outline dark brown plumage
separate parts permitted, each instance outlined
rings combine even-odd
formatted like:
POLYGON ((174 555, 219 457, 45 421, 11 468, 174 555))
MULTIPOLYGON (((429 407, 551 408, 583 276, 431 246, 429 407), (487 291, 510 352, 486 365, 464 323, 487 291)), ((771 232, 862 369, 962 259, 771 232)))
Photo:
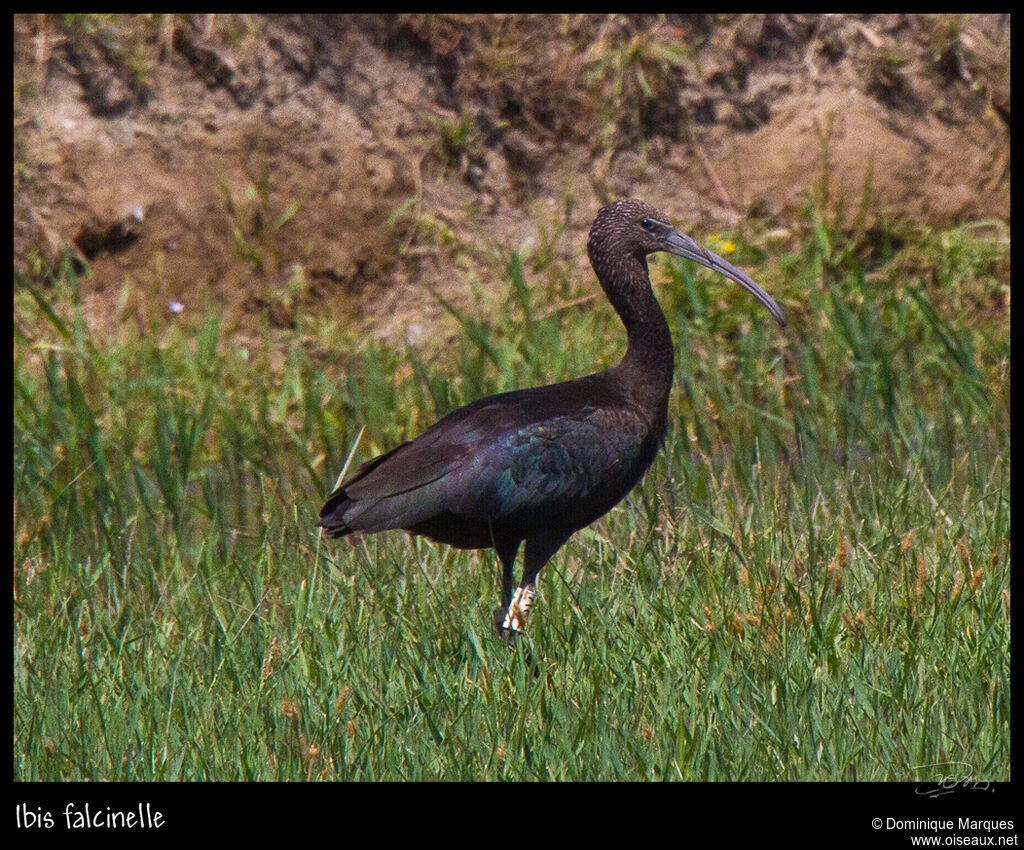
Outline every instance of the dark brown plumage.
POLYGON ((522 626, 539 570, 574 532, 597 519, 624 498, 647 470, 664 440, 673 370, 673 348, 668 325, 651 289, 646 256, 661 250, 691 259, 725 275, 751 292, 784 325, 780 308, 750 278, 667 223, 667 217, 640 201, 622 200, 601 208, 588 236, 588 256, 605 293, 627 329, 628 345, 624 359, 612 369, 565 382, 486 397, 452 412, 411 441, 366 463, 331 495, 321 511, 319 523, 330 537, 402 529, 463 549, 495 548, 503 566, 502 606, 498 611, 498 629, 509 637, 522 626), (526 542, 522 580, 513 597, 513 564, 521 542, 526 542))

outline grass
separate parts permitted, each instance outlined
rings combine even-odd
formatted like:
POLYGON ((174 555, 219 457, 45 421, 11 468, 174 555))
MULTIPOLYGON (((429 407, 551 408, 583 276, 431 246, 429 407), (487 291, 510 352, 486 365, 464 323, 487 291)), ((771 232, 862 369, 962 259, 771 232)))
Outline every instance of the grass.
POLYGON ((965 761, 979 780, 1007 780, 1010 768, 1009 607, 1010 550, 1008 245, 983 227, 936 232, 894 227, 853 239, 812 209, 807 224, 788 252, 765 253, 750 236, 732 257, 781 302, 791 326, 784 335, 740 292, 687 264, 658 259, 652 267, 678 350, 667 446, 639 488, 604 519, 577 534, 544 570, 526 638, 542 675, 492 634, 490 612, 497 600, 497 560, 392 533, 349 542, 320 540, 314 528, 318 509, 363 428, 362 459, 416 433, 440 415, 483 394, 579 375, 613 364, 624 350, 624 336, 609 306, 568 297, 569 281, 536 256, 513 254, 502 260, 509 301, 500 315, 455 313, 463 331, 445 358, 355 341, 297 306, 294 328, 266 327, 266 346, 239 347, 214 310, 146 328, 125 320, 118 339, 101 345, 91 335, 79 308, 79 281, 69 261, 46 286, 15 274, 14 775, 19 780, 165 780, 446 779, 918 780, 920 766, 965 761))

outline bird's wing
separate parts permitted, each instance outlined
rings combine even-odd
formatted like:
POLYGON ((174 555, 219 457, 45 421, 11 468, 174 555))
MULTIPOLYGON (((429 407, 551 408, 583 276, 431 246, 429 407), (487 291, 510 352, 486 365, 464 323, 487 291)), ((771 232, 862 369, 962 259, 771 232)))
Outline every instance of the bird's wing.
POLYGON ((445 479, 457 467, 466 450, 456 444, 434 441, 421 441, 417 439, 403 444, 389 452, 363 464, 357 474, 341 485, 331 495, 321 511, 321 524, 334 534, 352 531, 372 532, 404 527, 418 523, 442 510, 447 494, 445 479))
MULTIPOLYGON (((640 460, 645 451, 646 430, 636 418, 620 410, 596 407, 548 418, 505 433, 489 451, 476 455, 469 463, 466 476, 479 482, 479 493, 473 501, 492 517, 507 521, 527 521, 532 517, 549 517, 559 523, 566 519, 566 514, 601 513, 624 496, 647 464, 640 460), (474 466, 481 467, 476 475, 474 466)), ((464 510, 473 510, 473 502, 462 505, 464 510)))
POLYGON ((483 399, 457 411, 388 454, 367 463, 330 500, 324 511, 333 512, 340 506, 346 527, 364 532, 411 526, 443 513, 478 520, 529 521, 530 516, 578 510, 597 500, 617 502, 628 490, 637 476, 629 477, 642 450, 643 430, 637 420, 618 409, 598 406, 562 405, 550 395, 537 396, 526 391, 483 399))
POLYGON ((634 465, 644 437, 637 421, 614 408, 560 402, 554 393, 540 394, 527 390, 486 398, 451 413, 410 442, 366 464, 332 496, 324 510, 332 514, 340 510, 344 525, 351 530, 370 532, 411 526, 443 513, 481 520, 500 520, 519 517, 526 512, 552 510, 576 500, 590 498, 603 487, 614 486, 623 470, 634 465))

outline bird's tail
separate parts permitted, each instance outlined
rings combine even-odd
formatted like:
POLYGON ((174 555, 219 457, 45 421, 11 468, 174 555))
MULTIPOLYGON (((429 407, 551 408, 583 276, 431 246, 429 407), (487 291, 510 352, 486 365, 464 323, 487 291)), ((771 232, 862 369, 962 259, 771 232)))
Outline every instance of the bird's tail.
POLYGON ((335 538, 341 537, 350 533, 354 530, 347 525, 343 518, 346 510, 351 503, 351 501, 342 488, 338 489, 329 498, 321 510, 318 526, 323 528, 328 537, 335 538))

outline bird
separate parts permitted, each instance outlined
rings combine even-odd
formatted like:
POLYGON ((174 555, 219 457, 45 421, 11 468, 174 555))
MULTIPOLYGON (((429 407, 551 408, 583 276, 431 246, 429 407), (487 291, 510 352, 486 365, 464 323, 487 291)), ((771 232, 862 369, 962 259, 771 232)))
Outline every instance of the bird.
POLYGON ((320 513, 319 525, 330 538, 400 529, 460 549, 494 549, 502 566, 501 603, 493 615, 497 632, 513 647, 536 594, 538 573, 569 538, 616 506, 641 480, 665 440, 675 355, 667 321, 653 293, 646 258, 660 251, 690 259, 732 280, 753 295, 783 328, 786 322, 776 302, 746 274, 669 223, 667 216, 640 200, 622 199, 601 207, 588 234, 587 255, 602 288, 625 328, 628 344, 622 360, 612 368, 571 380, 484 397, 449 413, 413 439, 369 461, 331 493, 320 513), (514 564, 521 544, 526 544, 520 583, 513 588, 514 564))

